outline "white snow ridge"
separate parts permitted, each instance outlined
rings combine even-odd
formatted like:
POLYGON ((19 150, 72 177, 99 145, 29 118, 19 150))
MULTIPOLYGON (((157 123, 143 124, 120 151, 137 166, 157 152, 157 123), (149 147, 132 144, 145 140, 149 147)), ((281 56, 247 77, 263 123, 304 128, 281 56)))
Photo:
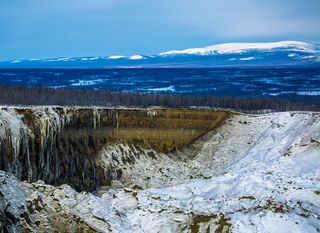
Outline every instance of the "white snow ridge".
POLYGON ((128 58, 131 60, 140 60, 144 58, 143 56, 139 55, 133 55, 128 58))
POLYGON ((254 57, 247 57, 243 58, 238 59, 242 61, 248 61, 253 60, 256 58, 254 57))
POLYGON ((125 56, 117 55, 113 55, 115 56, 109 56, 108 59, 118 59, 125 58, 125 56))
POLYGON ((225 54, 232 54, 241 53, 252 50, 262 50, 285 49, 290 49, 290 51, 296 51, 312 53, 316 53, 317 51, 314 45, 302 42, 296 41, 283 41, 279 42, 259 43, 227 43, 210 46, 202 48, 193 48, 182 50, 174 50, 166 52, 160 53, 159 56, 178 55, 204 55, 225 54))

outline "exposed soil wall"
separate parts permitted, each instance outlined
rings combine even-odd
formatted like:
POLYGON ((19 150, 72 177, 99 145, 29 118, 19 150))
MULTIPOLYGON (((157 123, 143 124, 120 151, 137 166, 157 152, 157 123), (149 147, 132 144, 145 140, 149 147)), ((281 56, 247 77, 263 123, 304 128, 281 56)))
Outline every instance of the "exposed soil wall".
POLYGON ((0 169, 11 172, 21 180, 35 181, 39 179, 52 184, 66 183, 70 184, 79 190, 93 190, 99 185, 109 185, 112 180, 120 177, 114 177, 114 172, 102 169, 95 161, 95 157, 106 144, 119 141, 153 149, 158 152, 166 153, 172 151, 188 144, 197 138, 218 125, 231 114, 227 112, 202 109, 118 109, 96 108, 74 108, 51 107, 11 108, 1 107, 0 112, 0 169))

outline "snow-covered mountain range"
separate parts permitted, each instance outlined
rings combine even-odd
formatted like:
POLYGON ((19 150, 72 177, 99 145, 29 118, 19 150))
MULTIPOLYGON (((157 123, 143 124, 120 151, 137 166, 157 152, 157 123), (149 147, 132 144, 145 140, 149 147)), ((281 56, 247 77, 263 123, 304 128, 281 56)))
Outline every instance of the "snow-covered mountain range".
POLYGON ((159 54, 164 56, 169 55, 206 55, 227 54, 233 54, 244 53, 253 50, 269 51, 277 49, 286 50, 288 51, 313 53, 318 52, 313 45, 307 43, 295 41, 281 41, 283 42, 259 43, 228 43, 215 45, 202 48, 194 48, 183 50, 173 50, 159 54))
POLYGON ((0 68, 150 68, 154 67, 163 68, 196 67, 271 67, 306 66, 320 66, 320 48, 318 45, 296 41, 280 41, 282 42, 260 43, 229 43, 221 44, 200 48, 193 48, 182 50, 173 50, 149 56, 145 55, 140 55, 124 56, 118 55, 99 57, 100 56, 90 57, 63 57, 47 59, 40 59, 18 60, 0 62, 0 68))

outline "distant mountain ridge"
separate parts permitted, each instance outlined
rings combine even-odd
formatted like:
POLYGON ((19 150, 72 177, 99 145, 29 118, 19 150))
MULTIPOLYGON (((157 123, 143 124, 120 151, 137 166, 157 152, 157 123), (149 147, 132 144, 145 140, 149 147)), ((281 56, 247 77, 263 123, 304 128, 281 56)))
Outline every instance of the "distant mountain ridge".
POLYGON ((221 44, 200 48, 192 48, 181 50, 173 50, 149 56, 136 54, 131 56, 125 56, 117 55, 101 57, 65 57, 46 59, 40 59, 18 60, 0 62, 0 68, 189 68, 204 67, 202 68, 228 67, 320 67, 320 49, 318 45, 296 41, 279 41, 281 42, 257 43, 229 43, 221 44))
POLYGON ((161 55, 204 55, 227 54, 233 54, 246 52, 252 50, 257 50, 266 51, 276 49, 285 49, 289 51, 307 52, 312 53, 317 52, 314 45, 302 42, 296 41, 283 41, 279 42, 257 43, 227 43, 210 46, 202 48, 197 48, 181 50, 174 50, 158 54, 161 55))

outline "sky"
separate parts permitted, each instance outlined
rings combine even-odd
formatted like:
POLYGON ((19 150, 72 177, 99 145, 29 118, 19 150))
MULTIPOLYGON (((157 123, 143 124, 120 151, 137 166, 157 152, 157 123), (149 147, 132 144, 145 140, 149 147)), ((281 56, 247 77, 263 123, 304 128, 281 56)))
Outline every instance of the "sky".
POLYGON ((173 49, 183 49, 193 47, 202 47, 220 43, 235 42, 267 42, 285 40, 296 40, 314 43, 320 43, 320 0, 159 0, 12 0, 8 1, 2 0, 0 4, 0 60, 32 59, 62 57, 95 56, 124 55, 141 54, 150 55, 173 49))

